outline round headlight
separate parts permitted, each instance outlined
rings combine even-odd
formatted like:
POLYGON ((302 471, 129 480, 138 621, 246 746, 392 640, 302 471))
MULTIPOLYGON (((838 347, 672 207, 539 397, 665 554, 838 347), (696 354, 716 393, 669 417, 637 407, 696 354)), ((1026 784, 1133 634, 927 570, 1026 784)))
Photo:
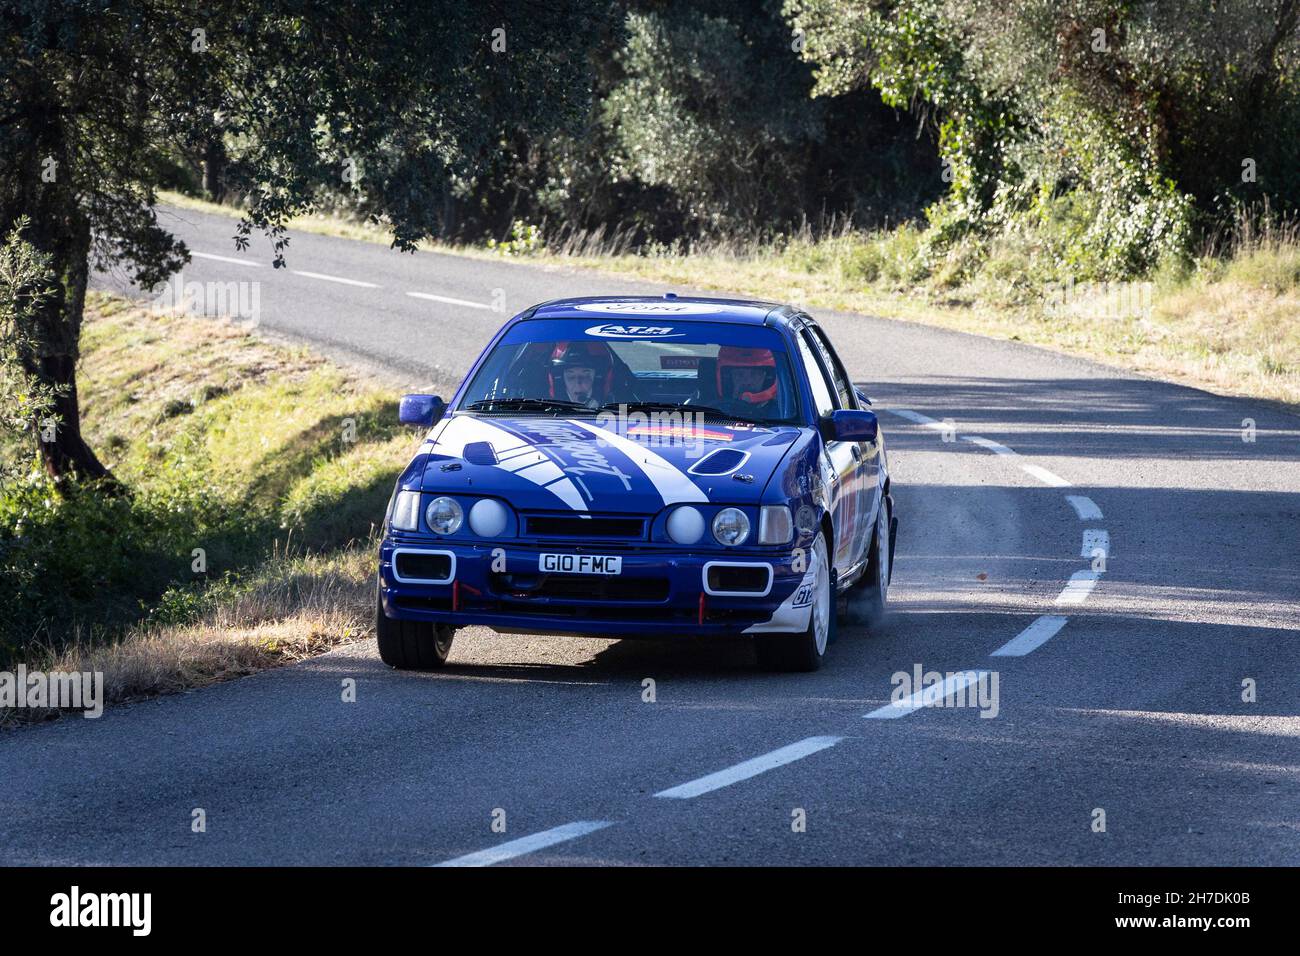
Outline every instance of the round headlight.
POLYGON ((681 506, 672 511, 667 520, 666 529, 669 536, 676 543, 687 545, 697 543, 705 533, 705 521, 703 516, 696 508, 689 506, 681 506))
POLYGON ((428 506, 425 513, 426 521, 431 530, 439 534, 451 534, 460 529, 463 521, 463 510, 458 502, 451 498, 443 496, 434 499, 428 506))
POLYGON ((469 515, 469 521, 470 527, 476 535, 489 538, 500 536, 507 526, 508 516, 505 506, 495 499, 481 499, 472 506, 469 515))
POLYGON ((712 529, 715 539, 720 543, 727 546, 734 546, 743 543, 749 535, 750 523, 746 515, 737 508, 725 508, 716 515, 712 523, 712 529))

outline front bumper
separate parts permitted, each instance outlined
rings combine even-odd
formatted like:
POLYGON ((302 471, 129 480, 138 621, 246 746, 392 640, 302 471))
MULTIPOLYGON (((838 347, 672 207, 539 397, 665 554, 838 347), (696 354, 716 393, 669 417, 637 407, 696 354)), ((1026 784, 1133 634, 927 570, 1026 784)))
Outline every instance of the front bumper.
POLYGON ((687 553, 661 548, 620 548, 615 543, 597 545, 500 543, 494 545, 389 537, 381 544, 379 568, 380 598, 384 612, 389 618, 447 623, 457 627, 481 625, 503 632, 571 634, 610 637, 672 637, 803 631, 808 625, 810 572, 790 553, 687 553), (706 588, 705 566, 713 562, 770 567, 770 581, 764 593, 735 594, 721 588, 706 588), (613 555, 621 557, 621 573, 615 576, 543 572, 539 566, 542 553, 613 555), (450 558, 438 558, 437 583, 395 573, 394 552, 424 552, 448 554, 450 558))

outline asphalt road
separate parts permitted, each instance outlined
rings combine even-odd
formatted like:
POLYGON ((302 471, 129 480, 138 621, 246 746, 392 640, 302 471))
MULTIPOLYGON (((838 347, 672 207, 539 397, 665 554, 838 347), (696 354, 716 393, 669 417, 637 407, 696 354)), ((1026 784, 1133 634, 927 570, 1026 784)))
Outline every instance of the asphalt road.
MULTIPOLYGON (((646 643, 458 633, 447 671, 427 676, 389 671, 370 643, 211 688, 0 735, 0 864, 443 864, 1300 864, 1300 418, 1261 403, 1223 398, 1026 347, 863 316, 818 312, 854 376, 884 411, 901 525, 891 621, 875 635, 844 625, 823 671, 805 676, 760 674, 744 644, 646 643), (921 707, 886 720, 868 716, 890 702, 893 673, 982 670, 998 675, 998 709, 921 707), (343 679, 356 679, 357 701, 342 702, 343 679), (206 833, 191 832, 194 808, 206 811, 206 833), (1254 681, 1256 700, 1243 701, 1243 681, 1254 681), (1243 441, 1243 420, 1254 420, 1254 441, 1243 441)), ((286 271, 270 269, 264 244, 236 253, 230 220, 176 211, 175 231, 197 252, 261 265, 195 257, 186 280, 259 282, 260 330, 305 342, 414 386, 455 382, 506 316, 536 301, 568 294, 665 290, 587 273, 429 254, 405 256, 376 245, 295 234, 286 271)))

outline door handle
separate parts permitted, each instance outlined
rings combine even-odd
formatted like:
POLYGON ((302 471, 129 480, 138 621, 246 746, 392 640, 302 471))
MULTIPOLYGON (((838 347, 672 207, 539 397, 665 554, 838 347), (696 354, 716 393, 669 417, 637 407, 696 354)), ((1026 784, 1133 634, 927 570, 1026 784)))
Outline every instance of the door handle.
POLYGON ((852 454, 855 459, 860 461, 862 457, 862 453, 860 447, 856 443, 851 446, 851 450, 852 454))

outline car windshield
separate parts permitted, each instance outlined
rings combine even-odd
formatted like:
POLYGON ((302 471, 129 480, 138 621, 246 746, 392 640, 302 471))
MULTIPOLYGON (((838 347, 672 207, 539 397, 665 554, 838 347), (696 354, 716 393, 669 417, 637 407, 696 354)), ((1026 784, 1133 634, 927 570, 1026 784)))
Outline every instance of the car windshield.
POLYGON ((705 419, 766 424, 797 424, 798 400, 782 338, 775 330, 761 326, 702 322, 656 323, 631 318, 593 325, 592 319, 535 319, 517 323, 488 355, 462 397, 457 409, 482 414, 575 416, 627 406, 630 410, 693 409, 705 419))

